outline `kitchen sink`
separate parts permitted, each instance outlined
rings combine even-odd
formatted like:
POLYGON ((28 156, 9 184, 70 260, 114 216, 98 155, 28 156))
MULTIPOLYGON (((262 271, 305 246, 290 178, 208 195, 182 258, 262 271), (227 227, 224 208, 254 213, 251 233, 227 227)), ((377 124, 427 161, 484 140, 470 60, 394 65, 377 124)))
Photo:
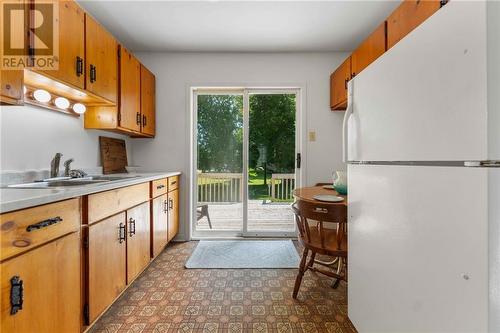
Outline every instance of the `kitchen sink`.
POLYGON ((44 181, 40 181, 29 183, 24 183, 18 184, 8 185, 9 188, 29 188, 33 189, 40 188, 68 187, 80 186, 94 184, 102 184, 114 181, 126 180, 131 178, 140 177, 138 176, 102 176, 89 176, 82 178, 59 179, 44 181))

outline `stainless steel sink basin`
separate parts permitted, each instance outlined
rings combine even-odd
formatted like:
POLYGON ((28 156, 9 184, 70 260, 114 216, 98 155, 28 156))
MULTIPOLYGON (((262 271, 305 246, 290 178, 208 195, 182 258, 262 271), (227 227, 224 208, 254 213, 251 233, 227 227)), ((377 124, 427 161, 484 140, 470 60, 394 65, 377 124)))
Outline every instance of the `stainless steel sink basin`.
POLYGON ((8 185, 9 188, 32 188, 30 189, 43 188, 65 187, 80 186, 94 184, 103 184, 112 181, 117 181, 131 179, 139 176, 98 176, 90 176, 82 178, 61 179, 57 179, 37 182, 27 183, 8 185))

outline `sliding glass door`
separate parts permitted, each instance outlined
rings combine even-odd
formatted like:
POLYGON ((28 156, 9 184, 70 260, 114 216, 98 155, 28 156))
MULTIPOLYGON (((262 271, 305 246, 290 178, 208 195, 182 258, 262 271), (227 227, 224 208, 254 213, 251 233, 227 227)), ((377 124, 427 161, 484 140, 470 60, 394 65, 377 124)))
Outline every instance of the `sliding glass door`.
POLYGON ((299 182, 296 170, 297 142, 297 90, 276 90, 236 89, 218 90, 198 89, 193 92, 193 114, 195 119, 194 136, 193 166, 195 201, 193 209, 192 233, 195 238, 202 237, 247 236, 295 236, 295 225, 290 206, 293 200, 292 191, 299 182))

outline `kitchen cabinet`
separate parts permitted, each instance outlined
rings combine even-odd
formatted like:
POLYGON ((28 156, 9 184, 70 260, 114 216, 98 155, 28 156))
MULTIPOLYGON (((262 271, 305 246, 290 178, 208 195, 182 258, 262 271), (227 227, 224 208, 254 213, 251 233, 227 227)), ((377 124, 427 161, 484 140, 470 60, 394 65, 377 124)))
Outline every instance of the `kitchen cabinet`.
POLYGON ((156 257, 163 249, 168 242, 168 233, 167 235, 168 227, 168 194, 163 194, 158 197, 154 198, 151 203, 152 207, 152 224, 151 222, 152 230, 152 242, 151 251, 152 257, 156 257))
MULTIPOLYGON (((1 332, 34 332, 41 333, 64 332, 75 333, 80 332, 81 316, 81 299, 80 292, 81 288, 80 253, 81 249, 79 232, 75 232, 3 262, 0 264, 1 290, 1 332), (22 298, 22 307, 17 305, 22 298)), ((44 229, 35 231, 44 233, 44 229)))
POLYGON ((0 103, 3 105, 8 104, 15 105, 19 105, 23 104, 23 70, 2 70, 0 73, 0 79, 1 83, 0 90, 0 103))
POLYGON ((349 57, 331 74, 330 81, 330 106, 332 110, 345 110, 347 103, 347 83, 351 78, 351 57, 349 57))
POLYGON ((361 72, 365 68, 373 62, 379 57, 386 51, 386 22, 384 21, 368 38, 364 40, 360 46, 352 53, 351 58, 351 77, 353 77, 361 72))
POLYGON ((391 48, 393 46, 433 14, 440 9, 442 5, 440 0, 429 0, 425 1, 417 0, 404 0, 393 12, 387 19, 387 49, 391 48))
MULTIPOLYGON (((59 56, 55 59, 58 63, 58 69, 51 71, 37 71, 39 73, 70 85, 75 88, 84 89, 85 85, 84 65, 85 51, 85 13, 78 5, 75 1, 66 1, 59 1, 59 56)), ((35 8, 40 1, 36 0, 34 3, 35 8)), ((41 3, 46 3, 46 0, 41 3)))
POLYGON ((127 283, 129 283, 140 273, 141 273, 148 264, 150 260, 150 202, 145 202, 145 203, 130 209, 126 212, 127 222, 127 283))
POLYGON ((117 103, 118 97, 118 46, 117 42, 112 35, 108 32, 87 13, 85 16, 85 64, 86 90, 103 98, 113 103, 117 103))
POLYGON ((141 95, 141 103, 142 125, 141 132, 147 135, 154 136, 155 134, 155 77, 145 66, 141 65, 140 67, 141 85, 140 91, 141 95))
POLYGON ((168 200, 168 241, 172 241, 177 234, 179 230, 179 189, 175 189, 171 191, 169 187, 168 200))
POLYGON ((120 108, 119 112, 120 126, 129 130, 137 132, 141 132, 141 66, 139 62, 127 49, 120 45, 120 108))
POLYGON ((126 231, 126 214, 123 212, 91 225, 88 228, 88 251, 87 255, 88 265, 88 270, 87 274, 88 278, 88 306, 89 322, 92 322, 113 302, 126 286, 126 248, 126 231))

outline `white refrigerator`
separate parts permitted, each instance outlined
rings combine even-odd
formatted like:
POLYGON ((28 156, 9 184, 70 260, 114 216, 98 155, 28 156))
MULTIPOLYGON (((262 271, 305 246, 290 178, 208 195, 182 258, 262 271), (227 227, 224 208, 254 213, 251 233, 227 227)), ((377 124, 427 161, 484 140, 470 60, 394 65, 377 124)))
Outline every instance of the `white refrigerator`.
POLYGON ((452 0, 357 76, 349 83, 348 104, 344 121, 344 156, 348 163, 349 214, 348 303, 349 317, 359 332, 500 332, 500 2, 464 1, 452 0))

